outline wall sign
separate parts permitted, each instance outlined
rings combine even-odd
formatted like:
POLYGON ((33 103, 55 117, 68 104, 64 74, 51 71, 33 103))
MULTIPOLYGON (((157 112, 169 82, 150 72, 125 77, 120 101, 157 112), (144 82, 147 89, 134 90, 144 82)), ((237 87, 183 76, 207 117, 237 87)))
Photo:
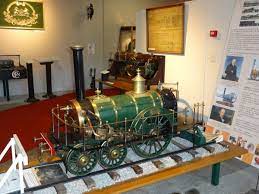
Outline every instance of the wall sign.
POLYGON ((15 0, 1 0, 0 3, 0 28, 4 28, 25 29, 44 29, 43 7, 43 3, 41 2, 22 1, 20 0, 19 1, 15 0))
POLYGON ((147 50, 153 52, 157 53, 180 54, 184 54, 184 4, 175 5, 164 7, 147 9, 147 50))

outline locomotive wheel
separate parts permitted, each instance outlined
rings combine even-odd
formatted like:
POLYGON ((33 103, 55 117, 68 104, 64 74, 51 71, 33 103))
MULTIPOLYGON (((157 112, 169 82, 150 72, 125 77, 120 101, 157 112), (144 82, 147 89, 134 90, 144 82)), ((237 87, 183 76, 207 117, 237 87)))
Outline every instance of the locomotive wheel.
POLYGON ((119 166, 124 160, 127 154, 127 148, 118 146, 108 146, 101 148, 99 155, 99 161, 101 165, 107 168, 110 168, 119 166))
POLYGON ((162 108, 152 108, 147 109, 140 113, 132 123, 131 128, 137 136, 144 139, 141 143, 132 143, 132 148, 136 154, 144 158, 150 158, 154 157, 158 155, 166 149, 170 142, 172 137, 173 114, 162 108), (156 136, 151 139, 146 139, 144 138, 150 136, 156 136))
POLYGON ((84 145, 80 144, 79 145, 74 147, 77 149, 71 150, 69 151, 67 155, 65 163, 68 171, 73 174, 78 176, 82 176, 87 174, 94 168, 97 163, 97 156, 96 151, 88 151, 84 152, 80 149, 84 145))

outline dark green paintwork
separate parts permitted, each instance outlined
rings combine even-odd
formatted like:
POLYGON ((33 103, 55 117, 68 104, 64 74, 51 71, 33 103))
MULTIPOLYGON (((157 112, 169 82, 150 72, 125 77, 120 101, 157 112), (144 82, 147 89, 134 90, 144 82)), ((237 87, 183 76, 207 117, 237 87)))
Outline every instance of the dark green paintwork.
POLYGON ((180 136, 180 137, 192 142, 193 143, 198 146, 200 146, 206 143, 206 140, 199 128, 194 126, 195 127, 194 131, 195 129, 195 133, 194 136, 192 132, 191 134, 188 130, 181 131, 180 136))
POLYGON ((212 175, 211 184, 215 186, 217 186, 219 184, 220 170, 220 163, 215 163, 217 164, 212 165, 212 175))
POLYGON ((75 146, 74 145, 74 149, 69 149, 71 150, 67 153, 65 161, 66 169, 71 173, 75 175, 82 176, 87 174, 96 166, 98 158, 97 156, 97 152, 95 151, 89 151, 86 153, 82 152, 81 149, 83 146, 83 144, 79 144, 75 146), (86 155, 89 159, 89 161, 84 164, 86 165, 80 165, 79 160, 79 159, 82 155, 86 155))
MULTIPOLYGON (((125 120, 125 118, 131 123, 139 113, 145 109, 152 107, 161 107, 161 99, 159 98, 159 94, 155 91, 150 91, 143 95, 139 95, 131 96, 127 94, 108 97, 104 100, 100 99, 101 100, 95 100, 94 103, 96 104, 102 123, 107 123, 107 122, 111 124, 116 127, 116 125, 113 125, 116 121, 120 123, 121 121, 121 124, 118 124, 117 127, 121 127, 125 126, 122 124, 125 120), (117 119, 116 116, 116 111, 117 113, 117 119)), ((128 127, 130 126, 129 124, 128 127)))
POLYGON ((109 168, 113 168, 119 166, 125 160, 127 153, 127 149, 126 147, 112 146, 107 146, 109 147, 104 147, 100 149, 99 154, 99 163, 104 167, 109 168), (114 158, 111 156, 111 152, 114 150, 115 150, 119 153, 118 157, 114 158))

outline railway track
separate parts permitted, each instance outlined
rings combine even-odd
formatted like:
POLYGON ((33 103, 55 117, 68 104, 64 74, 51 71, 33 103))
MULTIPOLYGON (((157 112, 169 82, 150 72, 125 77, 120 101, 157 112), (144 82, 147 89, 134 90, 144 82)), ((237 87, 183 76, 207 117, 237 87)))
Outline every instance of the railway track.
POLYGON ((98 164, 92 172, 85 176, 77 177, 65 171, 65 167, 62 162, 59 161, 54 163, 32 167, 24 170, 24 175, 26 186, 25 192, 30 193, 81 193, 93 190, 94 189, 101 189, 114 184, 146 175, 156 172, 160 170, 176 166, 185 162, 223 152, 227 151, 228 149, 226 145, 219 143, 212 142, 202 146, 193 147, 192 143, 179 137, 172 138, 172 140, 167 149, 161 155, 151 159, 144 159, 136 155, 131 148, 128 148, 128 152, 127 157, 122 165, 118 167, 110 169, 105 169, 98 164))

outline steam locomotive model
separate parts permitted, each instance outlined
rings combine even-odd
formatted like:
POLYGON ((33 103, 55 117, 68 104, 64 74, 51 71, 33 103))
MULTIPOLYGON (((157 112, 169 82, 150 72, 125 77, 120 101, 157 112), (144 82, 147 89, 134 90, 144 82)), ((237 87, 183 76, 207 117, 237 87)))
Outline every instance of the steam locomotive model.
POLYGON ((52 128, 49 137, 45 135, 41 134, 42 138, 46 141, 52 154, 55 153, 62 158, 67 169, 72 174, 81 176, 89 173, 95 166, 98 163, 105 168, 110 168, 119 166, 125 159, 127 155, 127 148, 131 147, 134 152, 139 156, 145 158, 151 158, 156 156, 163 152, 167 147, 176 131, 177 119, 177 100, 173 91, 169 89, 153 90, 145 91, 145 79, 140 75, 140 71, 137 72, 137 76, 133 79, 134 83, 134 91, 129 92, 122 95, 108 97, 100 94, 99 90, 95 96, 84 98, 84 89, 81 84, 83 83, 83 74, 80 75, 82 61, 81 48, 74 48, 74 58, 75 70, 80 69, 77 73, 76 86, 77 99, 71 101, 65 106, 57 106, 52 111, 52 128))
MULTIPOLYGON (((164 89, 160 91, 135 91, 120 95, 108 97, 101 94, 98 91, 96 96, 89 97, 82 101, 72 100, 66 107, 58 107, 52 110, 53 123, 52 136, 51 142, 55 144, 55 150, 58 150, 57 154, 63 158, 68 171, 73 174, 78 175, 85 175, 93 169, 98 161, 104 167, 108 168, 120 165, 124 160, 127 154, 127 147, 131 146, 134 152, 138 155, 145 158, 151 158, 158 155, 167 148, 174 133, 173 129, 176 122, 177 101, 172 91, 168 89, 164 89)), ((138 74, 136 78, 138 79, 142 77, 138 74)))

